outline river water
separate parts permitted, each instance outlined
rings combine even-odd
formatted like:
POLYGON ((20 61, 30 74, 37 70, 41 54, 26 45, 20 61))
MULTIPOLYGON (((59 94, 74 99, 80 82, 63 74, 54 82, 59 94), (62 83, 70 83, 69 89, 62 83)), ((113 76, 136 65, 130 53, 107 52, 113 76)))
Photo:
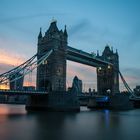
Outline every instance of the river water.
POLYGON ((0 105, 0 140, 140 140, 140 109, 127 111, 123 111, 117 112, 106 110, 90 110, 85 107, 82 107, 80 112, 75 113, 69 112, 70 113, 58 112, 45 112, 47 113, 41 112, 27 113, 25 110, 25 106, 21 105, 0 105))

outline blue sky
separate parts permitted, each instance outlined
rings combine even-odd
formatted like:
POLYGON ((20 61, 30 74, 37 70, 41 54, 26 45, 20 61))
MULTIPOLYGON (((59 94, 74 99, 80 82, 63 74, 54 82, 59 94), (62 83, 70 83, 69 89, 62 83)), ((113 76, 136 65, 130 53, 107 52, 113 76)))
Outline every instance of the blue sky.
MULTIPOLYGON (((139 17, 140 9, 140 0, 0 0, 0 73, 1 73, 13 67, 10 61, 7 59, 14 60, 14 65, 18 65, 23 61, 29 58, 36 53, 37 43, 37 37, 39 32, 39 28, 42 27, 43 33, 47 30, 51 20, 54 17, 57 21, 59 29, 64 29, 65 23, 67 26, 69 38, 68 37, 68 42, 70 46, 89 52, 98 50, 101 54, 106 44, 113 46, 114 50, 118 49, 119 54, 120 58, 120 70, 132 88, 136 85, 140 85, 140 62, 139 64, 140 56, 140 15, 139 17)), ((94 87, 96 86, 96 77, 95 68, 87 67, 70 62, 68 62, 68 71, 73 71, 76 73, 68 75, 68 82, 71 82, 72 78, 75 74, 79 76, 84 82, 90 84, 94 87), (85 73, 81 73, 82 70, 85 73)))

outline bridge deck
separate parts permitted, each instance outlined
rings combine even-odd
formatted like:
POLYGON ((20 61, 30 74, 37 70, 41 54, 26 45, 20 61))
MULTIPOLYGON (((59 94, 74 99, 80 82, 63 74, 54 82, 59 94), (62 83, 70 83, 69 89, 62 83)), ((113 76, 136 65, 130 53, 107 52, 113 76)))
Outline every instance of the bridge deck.
POLYGON ((30 91, 18 90, 20 91, 16 90, 0 90, 0 95, 29 95, 27 96, 34 95, 47 95, 48 93, 49 92, 35 91, 30 91))

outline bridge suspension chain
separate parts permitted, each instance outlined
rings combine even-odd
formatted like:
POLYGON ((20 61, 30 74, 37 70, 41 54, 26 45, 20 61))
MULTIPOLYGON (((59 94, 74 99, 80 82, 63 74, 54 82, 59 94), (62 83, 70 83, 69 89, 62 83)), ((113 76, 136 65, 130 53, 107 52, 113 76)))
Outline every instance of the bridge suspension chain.
POLYGON ((8 81, 11 76, 12 78, 14 74, 15 76, 15 74, 20 72, 20 71, 26 67, 36 58, 37 54, 34 55, 34 56, 29 59, 25 62, 18 66, 2 74, 0 74, 0 84, 6 83, 7 79, 8 81))
POLYGON ((133 91, 129 86, 125 80, 123 76, 119 70, 119 74, 122 81, 124 85, 127 90, 131 95, 131 97, 136 97, 136 96, 133 91))
POLYGON ((0 75, 0 84, 3 84, 8 83, 10 78, 13 78, 9 81, 12 82, 17 81, 19 79, 23 77, 31 72, 39 66, 46 60, 47 60, 48 57, 52 54, 53 50, 51 50, 44 55, 38 59, 36 61, 35 59, 37 55, 36 53, 32 58, 31 58, 22 64, 11 70, 0 75))

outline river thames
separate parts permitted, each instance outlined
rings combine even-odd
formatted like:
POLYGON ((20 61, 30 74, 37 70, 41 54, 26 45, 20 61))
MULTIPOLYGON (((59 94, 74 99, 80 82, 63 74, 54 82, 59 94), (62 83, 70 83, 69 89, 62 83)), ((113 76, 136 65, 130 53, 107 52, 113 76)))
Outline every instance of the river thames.
POLYGON ((114 112, 116 111, 102 110, 90 110, 85 107, 81 107, 81 111, 76 113, 68 112, 70 113, 58 112, 48 112, 46 113, 42 112, 26 113, 25 106, 21 105, 0 105, 0 140, 140 140, 140 109, 138 109, 127 111, 120 111, 114 112))

